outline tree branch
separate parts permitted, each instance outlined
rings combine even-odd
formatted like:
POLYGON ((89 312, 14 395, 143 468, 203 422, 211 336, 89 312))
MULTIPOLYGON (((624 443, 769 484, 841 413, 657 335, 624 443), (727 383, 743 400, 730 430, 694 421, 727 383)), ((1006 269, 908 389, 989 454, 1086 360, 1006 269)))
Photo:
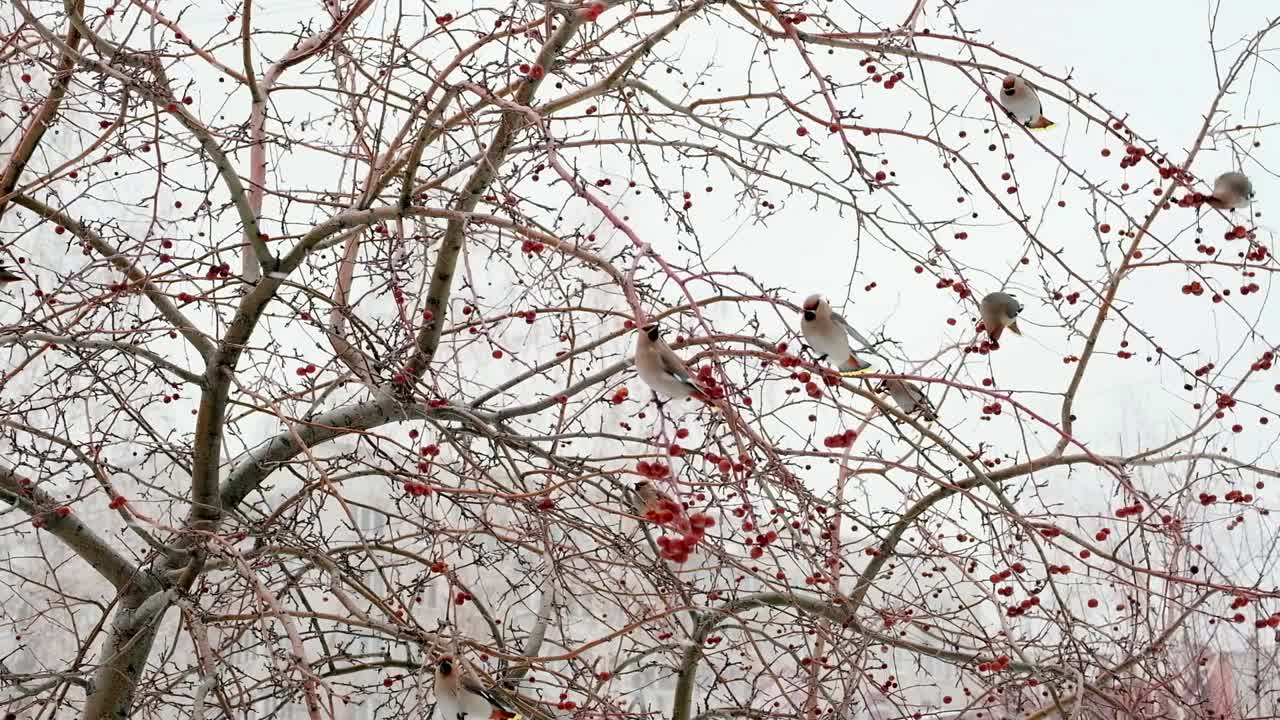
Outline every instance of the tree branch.
POLYGON ((130 589, 153 589, 156 585, 129 560, 112 548, 110 544, 91 529, 69 508, 64 508, 58 500, 37 487, 31 480, 20 475, 11 467, 0 463, 0 499, 19 508, 31 516, 36 527, 48 531, 88 564, 119 591, 130 589))

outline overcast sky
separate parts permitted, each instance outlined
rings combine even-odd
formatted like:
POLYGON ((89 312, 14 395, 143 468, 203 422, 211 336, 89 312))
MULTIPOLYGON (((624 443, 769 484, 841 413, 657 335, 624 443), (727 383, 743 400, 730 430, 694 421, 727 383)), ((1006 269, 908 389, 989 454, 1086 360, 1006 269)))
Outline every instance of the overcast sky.
MULTIPOLYGON (((690 216, 710 268, 738 268, 795 303, 811 292, 824 292, 862 331, 887 337, 898 368, 975 384, 988 377, 1053 423, 1074 365, 1063 364, 1064 356, 1080 354, 1083 338, 1067 330, 1047 296, 1054 290, 1082 292, 1079 305, 1057 304, 1087 328, 1094 317, 1091 295, 1121 255, 1114 231, 1100 253, 1098 221, 1127 226, 1117 211, 1096 200, 1018 128, 998 122, 1009 138, 997 152, 987 152, 994 117, 974 82, 993 86, 997 78, 930 62, 922 76, 919 65, 895 65, 908 75, 895 91, 842 89, 838 101, 868 125, 930 132, 931 118, 938 120, 937 138, 962 153, 996 194, 1011 184, 999 176, 1012 171, 1028 227, 1058 258, 1029 251, 1026 235, 986 199, 974 180, 958 170, 966 198, 933 147, 904 139, 851 137, 861 152, 875 153, 868 165, 894 172, 896 200, 851 181, 861 210, 876 214, 886 232, 854 225, 851 214, 766 182, 762 188, 781 209, 761 224, 744 212, 729 176, 718 165, 702 177, 701 162, 657 166, 670 196, 692 190, 695 204, 690 216), (977 296, 1004 287, 1022 298, 1024 337, 1006 337, 1003 349, 989 358, 969 357, 958 371, 954 346, 973 337, 974 306, 935 286, 936 274, 913 272, 916 262, 892 247, 885 235, 917 255, 926 255, 936 239, 966 268, 965 277, 977 296), (923 235, 905 207, 933 226, 933 237, 923 235), (1067 277, 1059 260, 1089 284, 1067 277), (921 100, 926 91, 936 110, 921 100)), ((1082 2, 1050 11, 1041 4, 992 1, 957 3, 954 16, 973 36, 1071 83, 1126 119, 1136 133, 1181 162, 1214 98, 1218 76, 1275 8, 1264 0, 1232 1, 1215 14, 1202 2, 1082 2), (1218 54, 1209 47, 1211 20, 1218 54)), ((1190 426, 1201 416, 1190 404, 1206 398, 1203 386, 1190 393, 1181 390, 1185 377, 1171 362, 1147 363, 1153 347, 1113 315, 1098 347, 1112 354, 1126 338, 1135 357, 1125 361, 1103 353, 1095 359, 1078 400, 1076 437, 1098 453, 1115 453, 1157 443, 1190 426)), ((1178 291, 1191 277, 1182 267, 1170 266, 1139 271, 1125 281, 1118 302, 1125 316, 1190 368, 1214 361, 1228 385, 1276 338, 1275 313, 1264 314, 1271 278, 1260 275, 1261 294, 1216 306, 1178 291), (1255 324, 1260 336, 1247 337, 1245 324, 1255 324)), ((696 20, 655 51, 681 72, 643 77, 676 101, 739 92, 753 78, 776 72, 793 96, 820 111, 813 84, 789 44, 765 58, 756 39, 722 30, 723 13, 714 25, 696 20), (688 92, 679 84, 697 79, 703 84, 688 92)), ((1139 219, 1150 207, 1153 174, 1146 166, 1126 172, 1116 167, 1124 145, 1047 96, 1044 112, 1059 125, 1034 136, 1094 183, 1113 190, 1122 182, 1133 183, 1123 207, 1139 219)), ((972 448, 983 442, 1025 459, 1057 441, 1054 431, 1008 413, 990 423, 976 419, 985 397, 948 394, 942 421, 972 448)), ((1280 97, 1280 73, 1264 61, 1249 65, 1239 91, 1224 98, 1216 126, 1276 122, 1267 99, 1280 97)), ((1272 466, 1274 433, 1256 422, 1275 405, 1266 376, 1253 383, 1248 399, 1269 405, 1244 408, 1213 428, 1227 445, 1272 466), (1224 431, 1234 419, 1248 428, 1239 436, 1224 431)), ((676 244, 689 242, 649 191, 636 198, 614 190, 612 197, 643 239, 674 260, 688 260, 676 244)), ((767 126, 775 141, 820 157, 832 177, 845 177, 848 163, 834 137, 819 128, 798 138, 795 118, 782 114, 767 126)), ((281 177, 319 189, 335 178, 336 168, 299 147, 284 153, 273 147, 271 166, 281 177)), ((1260 209, 1280 193, 1267 131, 1235 136, 1246 145, 1262 141, 1242 167, 1253 179, 1260 209)), ((227 100, 209 76, 195 75, 197 112, 227 122, 246 116, 247 96, 243 89, 227 100)), ((646 178, 620 155, 581 149, 564 154, 586 177, 646 178)), ((1152 236, 1194 259, 1194 211, 1174 208, 1156 221, 1152 236)), ((287 0, 254 6, 259 28, 290 29, 319 15, 315 3, 287 0)), ((181 22, 193 37, 208 37, 224 28, 227 8, 218 2, 184 7, 181 22)), ((1220 138, 1211 138, 1191 170, 1204 180, 1236 166, 1241 158, 1220 138)), ((275 95, 277 117, 300 120, 330 110, 295 92, 275 95)), ((839 80, 858 77, 857 52, 813 55, 823 72, 839 80)), ((944 3, 928 2, 920 27, 951 34, 951 12, 944 3)), ((599 225, 598 213, 570 200, 562 227, 599 225)), ((968 55, 953 43, 919 37, 918 49, 950 57, 968 55)), ((263 35, 255 45, 265 57, 278 57, 289 40, 285 35, 263 35)), ((901 21, 907 2, 870 8, 885 23, 901 21)), ((365 20, 373 35, 400 6, 382 5, 365 20)), ((1074 478, 1067 496, 1077 503, 1077 482, 1094 489, 1114 487, 1110 478, 1074 478)), ((1217 215, 1204 220, 1205 237, 1218 246, 1227 224, 1217 215)), ((979 49, 975 57, 1003 69, 1020 69, 1016 63, 979 49)), ((777 338, 785 332, 774 316, 761 312, 765 331, 777 338)), ((1023 74, 1061 96, 1068 91, 1028 69, 1023 74)), ((678 291, 668 285, 651 307, 679 301, 678 291)), ((1100 512, 1118 499, 1095 492, 1088 499, 1100 512)), ((552 184, 540 198, 563 203, 564 187, 552 184)), ((429 13, 462 12, 465 4, 435 3, 429 13)), ((599 231, 604 247, 622 247, 626 238, 599 231)), ((1223 286, 1239 286, 1238 272, 1218 270, 1223 286)), ((1168 259, 1153 242, 1143 244, 1148 260, 1168 259)), ((736 105, 727 112, 742 121, 760 117, 736 105)), ((238 51, 229 45, 219 52, 230 65, 238 64, 238 51)), ((294 209, 289 218, 296 230, 310 218, 294 209)), ((1275 240, 1264 214, 1259 237, 1275 240)), ((850 9, 836 4, 830 12, 848 21, 850 9)), ((799 173, 784 158, 770 168, 799 173)), ((617 126, 602 121, 600 135, 617 134, 617 126)), ((124 185, 113 190, 124 197, 137 190, 124 185)), ((294 71, 285 81, 302 82, 306 74, 294 71)), ((280 214, 269 200, 266 215, 280 214)))

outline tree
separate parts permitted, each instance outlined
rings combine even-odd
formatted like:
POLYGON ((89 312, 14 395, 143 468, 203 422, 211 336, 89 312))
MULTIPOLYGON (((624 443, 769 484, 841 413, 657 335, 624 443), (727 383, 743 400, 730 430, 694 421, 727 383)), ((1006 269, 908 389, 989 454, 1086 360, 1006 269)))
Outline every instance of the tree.
POLYGON ((1204 203, 1220 171, 1262 172, 1254 153, 1275 120, 1250 100, 1277 84, 1271 19, 1224 44, 1217 14, 1207 30, 1214 88, 1182 98, 1201 114, 1190 138, 1143 130, 1141 109, 1105 101, 1067 72, 1034 65, 973 29, 956 3, 916 1, 910 7, 695 0, 667 5, 550 2, 446 7, 350 2, 232 5, 15 0, 5 16, 5 162, 0 184, 4 262, 25 279, 3 294, 4 406, 0 496, 5 502, 7 648, 0 676, 12 712, 35 717, 238 717, 301 708, 310 716, 425 717, 434 659, 457 654, 527 716, 674 717, 1215 717, 1271 713, 1264 642, 1280 624, 1266 483, 1278 475, 1271 457, 1268 317, 1273 235, 1252 206, 1228 212, 1204 203), (843 378, 799 341, 800 298, 820 290, 870 338, 871 373, 843 378), (659 321, 708 399, 658 404, 630 370, 635 328, 659 321), (997 99, 1005 74, 1023 75, 1058 126, 1041 134, 1009 120, 997 99), (1002 288, 1021 297, 1027 336, 990 341, 978 321, 978 300, 1002 288), (885 382, 918 386, 939 415, 904 412, 885 382), (776 276, 798 260, 805 282, 844 277, 849 287, 782 287, 776 276), (1119 440, 1104 420, 1138 396, 1142 405, 1119 440), (634 484, 643 480, 670 499, 645 505, 634 484), (738 234, 771 238, 763 254, 738 234))

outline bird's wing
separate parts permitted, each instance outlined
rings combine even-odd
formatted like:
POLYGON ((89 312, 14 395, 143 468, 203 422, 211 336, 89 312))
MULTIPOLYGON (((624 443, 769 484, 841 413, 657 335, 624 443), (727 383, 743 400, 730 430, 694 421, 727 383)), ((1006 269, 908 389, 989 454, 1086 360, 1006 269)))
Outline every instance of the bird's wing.
POLYGON ((1005 317, 1016 318, 1021 309, 1021 304, 1013 297, 1007 294, 1002 293, 991 299, 990 303, 984 302, 979 309, 985 319, 990 318, 996 320, 1001 320, 1005 317))
POLYGON ((918 393, 912 384, 906 381, 898 379, 894 379, 885 381, 885 387, 896 403, 904 409, 907 409, 915 404, 919 399, 918 393))
POLYGON ((933 405, 927 394, 917 385, 908 383, 908 387, 909 391, 914 399, 925 409, 932 410, 933 405))
POLYGON ((885 387, 896 404, 905 412, 910 412, 915 402, 915 398, 909 391, 904 383, 898 383, 886 382, 885 387))
POLYGON ((464 691, 480 696, 499 709, 510 712, 510 709, 501 701, 491 691, 487 689, 475 679, 470 677, 466 677, 462 679, 461 684, 464 691))
POLYGON ((832 319, 838 327, 840 327, 846 334, 857 342, 861 347, 861 349, 872 349, 873 343, 863 336, 855 329, 839 314, 832 313, 832 319))
POLYGON ((893 396, 905 412, 911 413, 920 412, 927 421, 936 417, 936 411, 934 406, 923 390, 916 384, 902 380, 898 390, 893 396))
POLYGON ((658 356, 662 370, 681 382, 692 385, 696 385, 676 355, 669 347, 664 344, 657 348, 658 356))

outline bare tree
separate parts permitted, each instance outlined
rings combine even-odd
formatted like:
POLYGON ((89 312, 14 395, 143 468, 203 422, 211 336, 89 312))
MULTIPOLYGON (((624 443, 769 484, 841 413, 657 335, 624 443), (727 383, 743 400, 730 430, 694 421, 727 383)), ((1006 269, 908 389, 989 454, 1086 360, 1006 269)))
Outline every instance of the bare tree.
POLYGON ((4 18, 0 261, 23 279, 0 290, 3 588, 0 697, 20 717, 427 717, 433 661, 453 653, 528 717, 1244 717, 1275 714, 1267 638, 1280 624, 1266 483, 1274 479, 1269 280, 1274 238, 1252 208, 1211 208, 1212 178, 1226 169, 1261 175, 1260 138, 1276 121, 1248 100, 1278 83, 1273 19, 1224 44, 1215 8, 1207 30, 1216 78, 1193 136, 1156 139, 1075 79, 999 49, 964 19, 964 3, 598 2, 444 5, 342 0, 174 5, 146 0, 12 0, 4 18), (873 371, 845 378, 800 341, 801 298, 814 291, 874 308, 888 286, 909 298, 881 328, 858 324, 873 371), (705 401, 658 403, 631 371, 634 330, 656 320, 697 381, 705 401), (849 287, 790 287, 752 271, 727 221, 773 236, 772 256, 807 254, 815 277, 838 266, 849 287), (1002 288, 1020 297, 1026 336, 990 341, 977 301, 1002 288), (1036 134, 1002 110, 1002 78, 1028 81, 1057 127, 1036 134), (1130 401, 1135 366, 1158 381, 1124 438, 1079 420, 1130 401), (809 251, 812 227, 841 227, 837 253, 809 251))

